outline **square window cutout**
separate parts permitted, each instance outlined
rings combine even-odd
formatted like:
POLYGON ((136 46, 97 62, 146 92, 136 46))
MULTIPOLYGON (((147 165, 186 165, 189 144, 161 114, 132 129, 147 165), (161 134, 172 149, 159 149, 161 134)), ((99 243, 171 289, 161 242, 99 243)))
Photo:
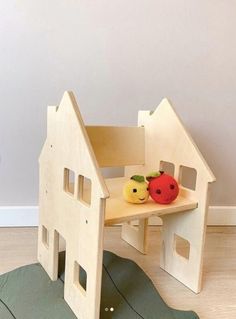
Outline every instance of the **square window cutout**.
POLYGON ((79 200, 84 203, 90 206, 91 205, 91 201, 92 185, 91 180, 82 175, 79 175, 79 200))
POLYGON ((75 187, 75 173, 71 170, 67 168, 64 168, 64 191, 71 195, 74 195, 75 187))
POLYGON ((160 161, 160 165, 159 170, 161 171, 163 171, 167 174, 172 176, 173 177, 174 177, 175 169, 175 165, 173 163, 164 161, 160 161))
POLYGON ((81 289, 82 293, 85 294, 87 289, 87 273, 82 266, 77 263, 77 261, 75 261, 74 264, 74 283, 77 287, 81 289))
POLYGON ((174 236, 174 244, 176 253, 182 257, 183 257, 188 260, 189 260, 190 252, 190 242, 185 239, 181 237, 176 234, 174 236))
POLYGON ((189 167, 184 166, 180 166, 179 181, 182 186, 191 190, 195 190, 196 189, 197 173, 196 169, 189 167))

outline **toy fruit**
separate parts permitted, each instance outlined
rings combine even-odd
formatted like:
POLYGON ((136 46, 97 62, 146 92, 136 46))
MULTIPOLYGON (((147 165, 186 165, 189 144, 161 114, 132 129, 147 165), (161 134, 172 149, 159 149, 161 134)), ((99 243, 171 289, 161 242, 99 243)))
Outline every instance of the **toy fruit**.
POLYGON ((135 175, 131 177, 129 181, 127 181, 123 188, 123 193, 124 199, 128 202, 132 203, 139 204, 145 203, 148 199, 149 198, 148 185, 145 181, 145 180, 144 176, 136 175, 135 175))
POLYGON ((179 187, 175 179, 171 176, 167 174, 166 174, 162 171, 158 172, 156 172, 149 174, 146 178, 149 182, 148 189, 149 187, 149 193, 153 200, 158 203, 163 204, 168 204, 175 200, 179 193, 179 187))

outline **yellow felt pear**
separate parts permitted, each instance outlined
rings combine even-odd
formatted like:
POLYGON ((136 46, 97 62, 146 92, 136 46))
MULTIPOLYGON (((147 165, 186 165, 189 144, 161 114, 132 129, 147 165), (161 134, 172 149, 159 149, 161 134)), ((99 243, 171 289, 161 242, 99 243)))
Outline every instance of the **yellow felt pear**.
POLYGON ((133 175, 125 184, 123 188, 123 195, 125 200, 130 203, 140 204, 144 203, 148 200, 149 196, 148 185, 145 181, 145 180, 144 176, 137 175, 133 175))

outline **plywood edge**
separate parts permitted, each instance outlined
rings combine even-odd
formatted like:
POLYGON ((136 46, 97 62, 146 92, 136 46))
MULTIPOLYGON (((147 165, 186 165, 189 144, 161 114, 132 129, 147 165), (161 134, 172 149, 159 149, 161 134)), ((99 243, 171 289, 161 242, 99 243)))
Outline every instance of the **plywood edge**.
POLYGON ((74 93, 71 91, 65 91, 63 95, 62 99, 58 107, 49 107, 48 110, 48 120, 58 112, 69 105, 72 107, 82 134, 84 141, 85 141, 89 156, 93 164, 96 173, 96 177, 98 181, 100 190, 100 197, 105 199, 109 197, 110 195, 103 178, 102 176, 94 153, 82 118, 79 108, 79 106, 76 100, 74 93))
POLYGON ((198 205, 197 202, 193 201, 189 201, 184 203, 180 206, 174 207, 170 205, 163 206, 163 209, 158 208, 156 211, 154 207, 153 210, 142 211, 140 214, 137 209, 137 213, 133 213, 132 215, 127 215, 111 217, 106 217, 105 215, 105 225, 107 226, 126 222, 136 220, 144 219, 153 216, 161 217, 170 214, 176 214, 189 211, 190 210, 196 209, 198 205))
POLYGON ((96 158, 92 147, 83 121, 79 108, 79 106, 77 103, 74 93, 72 91, 68 91, 64 94, 67 94, 71 101, 76 115, 82 131, 83 133, 84 138, 86 142, 87 147, 93 163, 95 167, 97 177, 100 184, 101 190, 101 198, 108 198, 110 195, 104 180, 101 174, 98 163, 96 158))

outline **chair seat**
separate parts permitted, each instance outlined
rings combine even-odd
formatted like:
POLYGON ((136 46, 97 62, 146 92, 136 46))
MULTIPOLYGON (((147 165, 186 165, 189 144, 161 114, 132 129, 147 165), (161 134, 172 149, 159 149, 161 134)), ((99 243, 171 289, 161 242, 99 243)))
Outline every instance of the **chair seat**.
POLYGON ((105 180, 110 196, 106 201, 105 224, 110 225, 149 217, 153 215, 158 216, 186 211, 197 208, 198 203, 191 199, 185 197, 180 193, 176 200, 171 203, 167 205, 163 205, 155 203, 151 198, 146 203, 142 204, 134 204, 126 202, 123 197, 122 190, 125 183, 128 179, 127 177, 122 177, 120 178, 110 178, 105 180))

